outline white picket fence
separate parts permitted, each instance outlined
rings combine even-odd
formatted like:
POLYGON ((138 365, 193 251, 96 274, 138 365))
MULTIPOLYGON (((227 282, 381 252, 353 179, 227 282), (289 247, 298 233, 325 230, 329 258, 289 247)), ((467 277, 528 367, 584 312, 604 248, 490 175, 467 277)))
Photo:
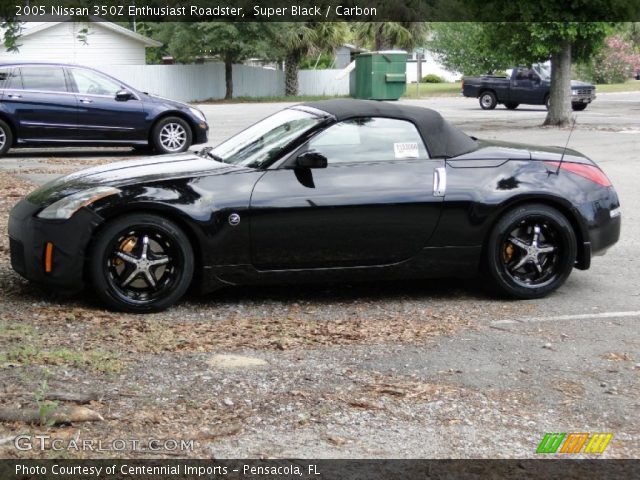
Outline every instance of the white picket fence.
MULTIPOLYGON (((96 66, 97 69, 105 72, 140 90, 181 101, 191 102, 225 98, 225 83, 224 66, 221 62, 195 65, 114 65, 96 66)), ((233 65, 234 97, 261 97, 284 96, 284 72, 276 70, 242 65, 233 65)), ((342 70, 304 70, 299 72, 299 95, 349 95, 349 75, 338 77, 342 70)))

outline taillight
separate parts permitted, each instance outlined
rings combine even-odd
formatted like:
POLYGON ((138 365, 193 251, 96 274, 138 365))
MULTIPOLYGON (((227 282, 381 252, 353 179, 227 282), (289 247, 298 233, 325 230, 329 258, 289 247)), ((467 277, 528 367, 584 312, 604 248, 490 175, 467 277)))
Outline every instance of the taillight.
POLYGON ((565 170, 578 175, 602 186, 608 187, 612 185, 607 176, 595 165, 566 162, 549 161, 545 163, 557 169, 559 165, 561 170, 565 170))

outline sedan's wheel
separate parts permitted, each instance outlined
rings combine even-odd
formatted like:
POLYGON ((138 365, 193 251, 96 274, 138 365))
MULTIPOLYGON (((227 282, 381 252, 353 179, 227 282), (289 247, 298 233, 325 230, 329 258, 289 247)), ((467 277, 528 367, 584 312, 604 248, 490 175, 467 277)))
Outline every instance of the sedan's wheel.
POLYGON ((118 310, 137 312, 157 311, 169 307, 182 297, 190 285, 194 269, 194 256, 189 240, 182 230, 172 222, 159 216, 148 214, 134 214, 122 217, 108 224, 101 232, 93 245, 89 267, 91 279, 98 295, 111 307, 118 310))
POLYGON ((497 97, 493 92, 489 91, 485 91, 480 95, 479 99, 479 103, 482 109, 487 110, 491 110, 495 108, 497 104, 497 97))
POLYGON ((576 237, 571 225, 564 215, 555 209, 544 205, 532 204, 518 207, 504 215, 494 228, 490 236, 487 247, 487 261, 489 271, 500 291, 512 297, 524 299, 538 298, 544 296, 558 288, 569 276, 576 259, 576 237))
POLYGON ((152 133, 152 142, 156 150, 160 153, 176 153, 186 151, 192 143, 192 134, 191 129, 187 122, 180 118, 176 117, 168 117, 159 121, 155 126, 152 133))
POLYGON ((11 147, 13 143, 13 135, 12 131, 8 125, 4 121, 0 120, 0 156, 3 156, 11 147))

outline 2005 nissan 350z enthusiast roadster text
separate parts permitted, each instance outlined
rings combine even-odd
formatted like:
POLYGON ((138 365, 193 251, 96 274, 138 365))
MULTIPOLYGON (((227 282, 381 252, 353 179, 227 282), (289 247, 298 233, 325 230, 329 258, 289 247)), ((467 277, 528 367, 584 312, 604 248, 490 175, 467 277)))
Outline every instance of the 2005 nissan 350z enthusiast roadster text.
POLYGON ((602 254, 619 239, 621 222, 619 199, 608 178, 596 164, 578 151, 480 140, 467 136, 430 109, 382 102, 338 99, 303 104, 287 108, 257 123, 214 148, 112 164, 83 170, 53 181, 32 192, 14 207, 9 222, 12 268, 28 279, 65 292, 80 291, 87 283, 110 308, 136 312, 159 311, 177 302, 191 286, 205 292, 229 285, 322 281, 337 281, 487 275, 504 295, 524 299, 543 297, 561 286, 574 268, 588 269, 593 255, 602 254))

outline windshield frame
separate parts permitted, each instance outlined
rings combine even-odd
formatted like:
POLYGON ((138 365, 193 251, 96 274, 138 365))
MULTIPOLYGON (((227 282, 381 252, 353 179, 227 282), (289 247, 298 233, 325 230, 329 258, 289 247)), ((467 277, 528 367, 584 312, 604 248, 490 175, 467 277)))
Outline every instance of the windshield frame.
MULTIPOLYGON (((333 115, 315 108, 303 105, 296 105, 278 111, 258 121, 212 148, 209 157, 217 156, 216 161, 231 165, 259 170, 265 170, 297 148, 302 141, 307 138, 310 133, 324 127, 328 121, 335 119, 333 115), (270 157, 258 164, 241 158, 237 161, 228 161, 254 143, 256 139, 261 138, 259 129, 252 137, 248 137, 251 131, 263 124, 267 125, 275 116, 292 111, 307 115, 309 120, 313 121, 294 132, 291 138, 284 137, 280 139, 276 137, 272 147, 279 149, 270 157), (235 152, 233 148, 234 140, 241 143, 235 152), (284 140, 283 144, 278 147, 278 140, 284 140), (230 146, 232 154, 228 154, 230 146)), ((272 133, 288 122, 282 122, 263 132, 262 137, 272 133)), ((268 147, 272 144, 268 143, 260 147, 257 152, 265 153, 265 146, 268 147)), ((300 120, 305 118, 301 115, 300 120)))

